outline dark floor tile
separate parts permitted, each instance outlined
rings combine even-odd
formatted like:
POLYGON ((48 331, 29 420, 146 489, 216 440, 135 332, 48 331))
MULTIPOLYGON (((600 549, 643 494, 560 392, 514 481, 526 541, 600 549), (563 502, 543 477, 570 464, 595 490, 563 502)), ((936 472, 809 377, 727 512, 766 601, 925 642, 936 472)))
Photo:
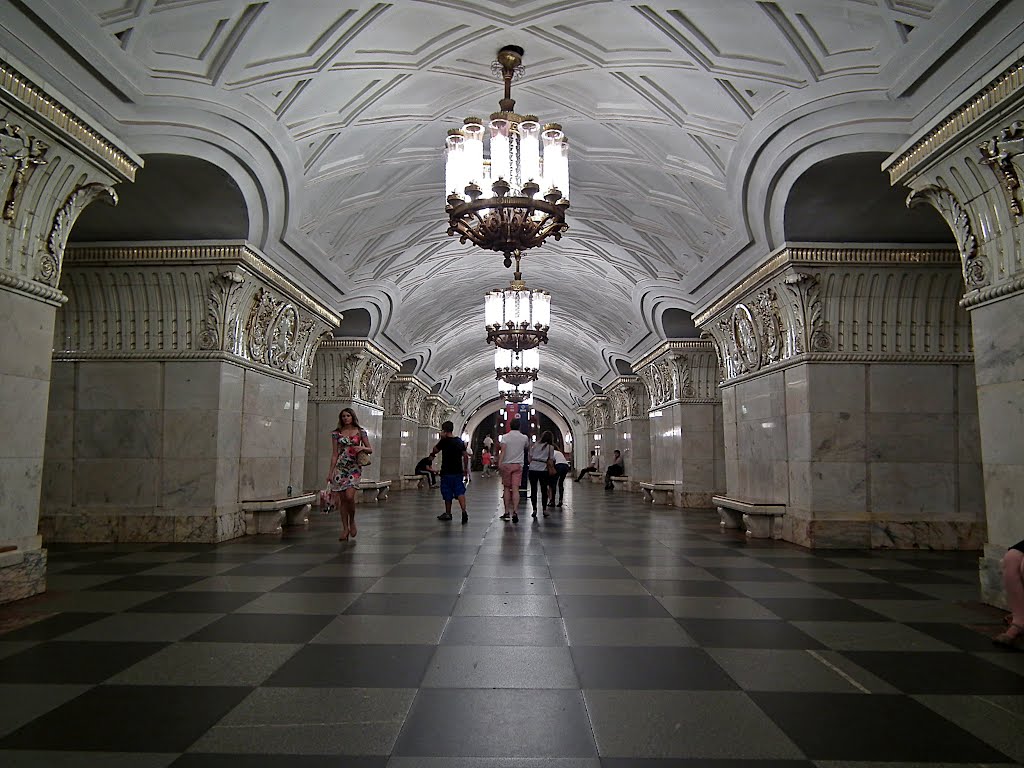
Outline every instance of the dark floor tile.
POLYGON ((927 570, 901 569, 879 569, 873 568, 867 571, 871 576, 899 584, 957 584, 962 583, 962 579, 955 578, 946 574, 927 570))
POLYGON ((154 567, 154 562, 110 561, 105 559, 100 561, 94 562, 65 570, 60 573, 64 575, 110 575, 133 574, 154 567))
POLYGON ((168 592, 180 589, 206 577, 200 576, 171 576, 149 575, 133 575, 100 584, 89 589, 89 591, 128 591, 151 592, 168 592))
POLYGON ((759 557, 754 553, 751 557, 759 562, 783 569, 789 568, 796 569, 831 569, 848 570, 847 566, 816 556, 775 557, 771 556, 759 557))
POLYGON ((562 617, 626 618, 633 617, 655 618, 671 616, 667 610, 653 597, 639 596, 561 595, 557 598, 562 617))
MULTIPOLYGON (((927 600, 932 598, 925 594, 900 585, 887 582, 823 582, 815 581, 814 585, 848 599, 858 599, 927 600)), ((809 567, 817 568, 817 564, 809 567)))
POLYGON ((224 572, 224 575, 237 576, 288 577, 297 577, 318 565, 314 563, 295 563, 277 564, 261 562, 249 562, 224 572))
POLYGON ((25 624, 18 623, 18 628, 0 635, 0 641, 38 641, 54 639, 71 632, 79 628, 105 618, 110 614, 103 613, 82 613, 68 612, 55 615, 25 624))
POLYGON ((408 555, 404 553, 351 552, 350 552, 346 552, 337 556, 324 561, 324 565, 330 564, 334 565, 339 564, 397 564, 408 555))
POLYGON ((903 696, 817 693, 764 693, 750 692, 749 696, 801 749, 812 760, 862 761, 869 763, 898 762, 929 763, 1014 762, 991 747, 913 700, 903 696))
POLYGON ((119 642, 73 642, 49 641, 32 647, 0 660, 0 683, 64 684, 97 684, 165 647, 165 643, 119 642))
POLYGON ((1024 677, 970 654, 949 652, 917 653, 870 651, 842 652, 845 657, 907 694, 969 694, 978 695, 991 694, 1024 695, 1024 677))
POLYGON ((236 592, 194 591, 196 592, 176 592, 165 595, 129 609, 133 612, 184 613, 229 613, 258 597, 262 593, 236 592))
POLYGON ((360 593, 370 588, 377 581, 379 577, 342 577, 320 576, 297 576, 275 588, 274 592, 309 593, 360 593))
POLYGON ((420 565, 414 564, 397 565, 388 571, 386 575, 390 577, 465 577, 469 572, 471 565, 467 564, 420 565))
POLYGON ((991 652, 994 648, 991 639, 992 635, 1002 630, 1002 625, 986 626, 967 626, 960 624, 929 622, 907 623, 910 628, 935 638, 955 648, 965 651, 991 652))
POLYGON ((184 639, 193 642, 241 642, 264 643, 307 643, 335 618, 332 615, 306 615, 300 614, 276 615, 242 613, 227 615, 184 639))
POLYGON ((180 756, 168 768, 387 768, 388 756, 357 756, 345 755, 342 759, 338 756, 300 755, 199 754, 191 753, 180 756))
POLYGON ((663 758, 601 758, 600 763, 601 768, 816 768, 813 762, 801 760, 783 760, 711 759, 703 758, 685 759, 663 758))
POLYGON ((651 579, 640 582, 652 595, 661 596, 719 597, 732 597, 741 598, 746 596, 725 582, 712 580, 681 580, 651 579))
POLYGON ((725 581, 757 581, 761 582, 796 581, 796 577, 776 568, 755 567, 751 568, 739 567, 723 567, 707 566, 704 570, 725 581))
POLYGON ((704 650, 697 648, 669 647, 629 647, 571 646, 570 651, 583 689, 679 690, 738 690, 737 684, 704 650))
POLYGON ((223 550, 202 551, 201 553, 183 560, 182 562, 215 563, 226 563, 231 562, 244 563, 248 563, 266 556, 265 553, 255 552, 238 552, 223 550))
POLYGON ((781 618, 788 621, 889 621, 886 617, 847 600, 826 598, 757 598, 757 602, 764 606, 781 618))
POLYGON ((440 645, 511 646, 567 646, 566 636, 561 619, 554 618, 520 616, 454 616, 448 622, 440 641, 440 645))
POLYGON ((732 620, 677 618, 679 625, 702 647, 715 648, 805 649, 821 649, 827 647, 816 640, 785 621, 759 620, 732 620))
POLYGON ((451 614, 458 595, 374 593, 362 595, 343 612, 349 615, 393 615, 416 616, 445 616, 451 614))
POLYGON ((482 758, 486 757, 519 758, 549 758, 596 757, 596 747, 580 690, 494 690, 424 689, 418 694, 394 749, 393 755, 482 758))
POLYGON ((569 565, 560 565, 556 556, 549 556, 550 563, 549 570, 552 578, 589 579, 633 579, 633 575, 625 568, 621 566, 569 565))
POLYGON ((306 645, 287 661, 265 682, 263 686, 295 687, 419 688, 436 647, 431 645, 347 645, 341 650, 337 645, 306 645))
POLYGON ((182 752, 250 693, 246 687, 98 686, 0 739, 0 749, 35 749, 150 753, 161 752, 182 752))

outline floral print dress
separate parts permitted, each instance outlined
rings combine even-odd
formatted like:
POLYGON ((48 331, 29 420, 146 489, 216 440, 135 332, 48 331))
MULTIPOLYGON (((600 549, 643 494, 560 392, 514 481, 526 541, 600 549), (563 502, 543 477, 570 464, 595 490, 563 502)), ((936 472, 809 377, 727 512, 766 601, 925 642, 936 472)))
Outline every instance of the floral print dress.
POLYGON ((337 449, 338 459, 331 476, 330 485, 331 492, 341 492, 349 488, 357 487, 361 479, 361 467, 358 463, 354 448, 362 444, 362 432, 352 435, 343 435, 335 429, 331 434, 332 440, 337 449))

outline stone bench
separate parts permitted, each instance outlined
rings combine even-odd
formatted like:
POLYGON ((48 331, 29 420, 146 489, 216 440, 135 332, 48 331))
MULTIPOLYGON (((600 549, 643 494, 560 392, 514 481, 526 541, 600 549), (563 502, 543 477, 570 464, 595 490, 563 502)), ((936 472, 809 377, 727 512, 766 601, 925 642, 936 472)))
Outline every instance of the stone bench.
POLYGON ((786 504, 764 503, 721 496, 712 496, 712 502, 718 507, 722 528, 745 529, 748 537, 761 539, 772 538, 775 519, 786 513, 786 504))
POLYGON ((400 486, 401 490, 406 490, 413 489, 422 490, 429 485, 427 476, 418 474, 414 474, 412 475, 402 475, 400 481, 400 486))
POLYGON ((621 486, 627 490, 631 490, 632 486, 630 476, 626 475, 619 475, 611 478, 614 487, 621 486))
POLYGON ((317 493, 311 493, 277 499, 242 501, 241 506, 245 518, 246 535, 280 533, 282 525, 291 526, 305 524, 308 520, 308 514, 313 503, 317 501, 317 493))
POLYGON ((598 483, 602 484, 605 482, 604 471, 596 471, 589 473, 584 477, 591 479, 589 480, 593 483, 598 483))
POLYGON ((356 503, 365 502, 375 502, 386 501, 388 498, 388 493, 391 485, 391 481, 381 481, 361 480, 358 485, 358 492, 355 497, 356 503))
POLYGON ((676 484, 671 482, 648 483, 642 482, 639 484, 642 494, 643 501, 647 501, 654 505, 665 505, 670 506, 674 505, 674 500, 676 484))

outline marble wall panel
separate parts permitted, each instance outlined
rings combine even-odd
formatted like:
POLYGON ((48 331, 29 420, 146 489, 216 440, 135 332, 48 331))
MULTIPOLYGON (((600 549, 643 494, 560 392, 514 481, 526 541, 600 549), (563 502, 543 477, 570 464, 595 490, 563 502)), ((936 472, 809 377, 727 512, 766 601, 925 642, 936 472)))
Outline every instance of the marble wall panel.
POLYGON ((418 426, 416 422, 402 417, 384 419, 382 425, 382 435, 377 453, 380 459, 381 478, 395 480, 402 476, 413 474, 417 461, 422 457, 415 454, 418 426))
POLYGON ((934 463, 938 462, 953 463, 957 461, 959 434, 956 415, 952 413, 872 413, 868 415, 868 432, 870 436, 869 457, 872 462, 934 463))
POLYGON ((867 366, 870 408, 873 413, 955 413, 957 375, 956 366, 950 365, 896 364, 892 365, 875 364, 867 366))
POLYGON ((88 508, 105 507, 155 507, 159 502, 159 479, 161 472, 160 459, 98 458, 94 459, 76 459, 74 478, 74 505, 88 508))
POLYGON ((162 463, 162 471, 160 481, 160 508, 167 510, 182 508, 193 510, 200 508, 211 509, 217 504, 217 459, 213 458, 166 458, 162 463))
POLYGON ((157 411, 163 408, 162 388, 163 363, 146 361, 117 362, 107 361, 98 361, 78 364, 76 391, 76 409, 80 412, 90 410, 132 410, 157 411))
POLYGON ((238 497, 240 501, 270 499, 283 497, 288 483, 291 467, 291 463, 289 457, 275 456, 273 457, 247 457, 239 459, 238 497))
POLYGON ((95 408, 88 410, 79 410, 75 416, 74 453, 76 460, 103 458, 150 459, 159 457, 162 451, 161 438, 163 415, 160 410, 120 410, 95 408))
POLYGON ((39 457, 8 457, 0 460, 0 543, 16 545, 20 547, 32 545, 36 541, 39 513, 39 497, 42 481, 42 463, 39 457))

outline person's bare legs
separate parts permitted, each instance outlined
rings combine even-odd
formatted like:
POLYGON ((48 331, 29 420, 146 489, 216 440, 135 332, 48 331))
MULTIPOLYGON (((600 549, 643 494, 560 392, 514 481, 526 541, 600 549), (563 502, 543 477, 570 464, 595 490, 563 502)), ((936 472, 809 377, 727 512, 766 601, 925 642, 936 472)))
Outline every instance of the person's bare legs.
POLYGON ((1006 631, 997 637, 997 641, 1006 644, 1020 644, 1024 650, 1024 614, 1024 553, 1015 549, 1009 549, 1003 559, 1002 566, 1003 583, 1007 599, 1007 604, 1011 611, 1011 624, 1006 631))
POLYGON ((339 541, 346 541, 351 537, 355 538, 356 532, 354 521, 356 488, 348 488, 337 494, 339 511, 341 519, 341 534, 339 537, 339 541))
POLYGON ((355 522, 355 516, 356 506, 355 497, 357 492, 357 488, 346 489, 345 493, 348 498, 349 510, 348 516, 349 528, 349 534, 351 538, 355 538, 357 534, 357 530, 355 522))

